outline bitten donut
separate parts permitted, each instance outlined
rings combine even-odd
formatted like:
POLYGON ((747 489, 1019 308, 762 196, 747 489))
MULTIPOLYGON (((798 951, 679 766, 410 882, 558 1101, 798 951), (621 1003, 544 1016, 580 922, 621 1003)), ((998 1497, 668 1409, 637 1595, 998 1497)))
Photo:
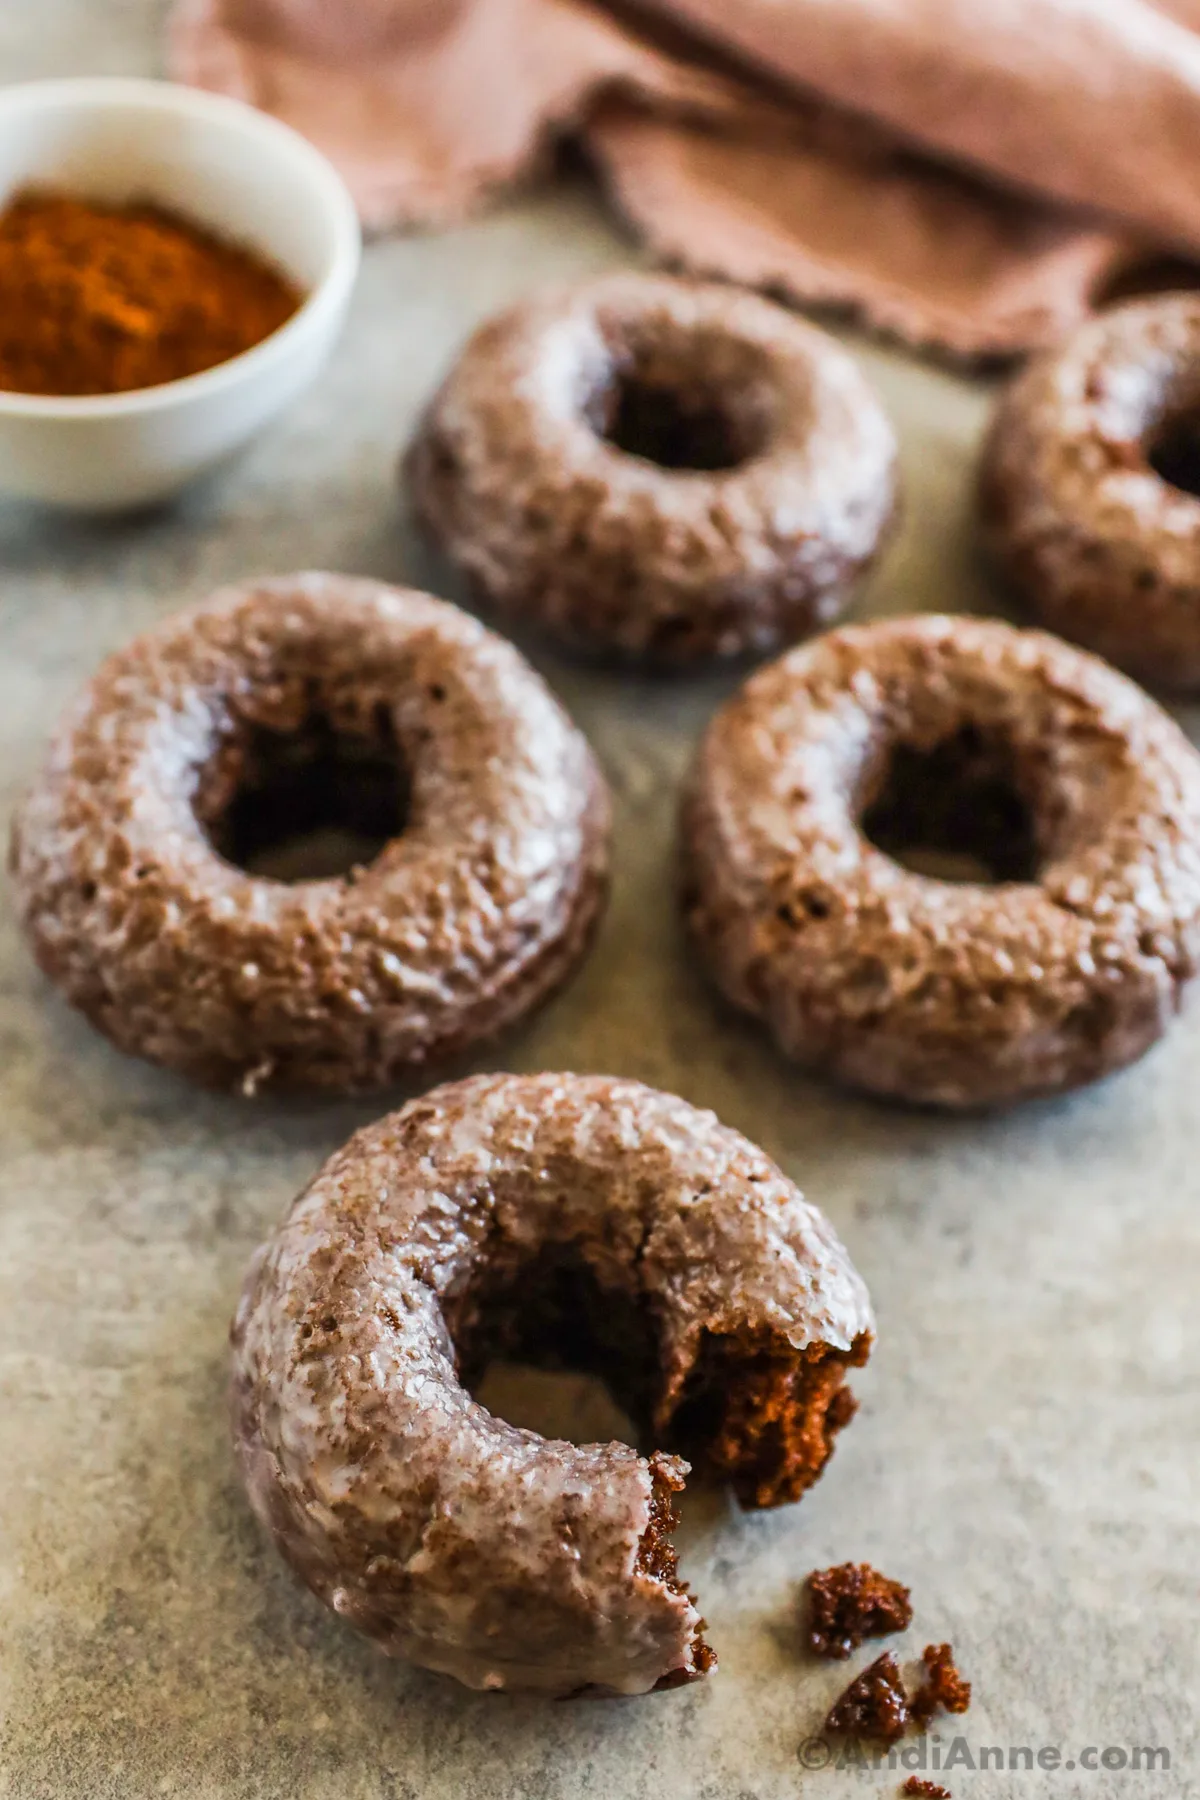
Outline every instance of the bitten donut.
POLYGON ((695 1680, 715 1664, 694 1601, 678 1577, 671 1502, 689 1466, 663 1451, 644 1457, 625 1444, 552 1442, 490 1414, 466 1389, 494 1354, 595 1368, 651 1433, 695 1457, 755 1507, 793 1500, 818 1476, 855 1404, 843 1376, 868 1357, 873 1327, 867 1293, 828 1224, 762 1152, 708 1113, 632 1082, 562 1074, 481 1076, 437 1090, 356 1135, 322 1170, 253 1263, 234 1324, 234 1435, 251 1503, 289 1563, 325 1603, 388 1651, 478 1688, 633 1694, 695 1680))
POLYGON ((853 583, 879 548, 895 506, 895 441, 884 411, 850 356, 829 337, 764 299, 729 287, 645 274, 619 274, 530 299, 481 328, 429 409, 407 463, 417 511, 487 602, 505 616, 537 622, 572 647, 666 666, 777 648, 838 617, 853 583))
POLYGON ((522 1016, 560 984, 582 957, 606 892, 608 794, 585 741, 520 654, 459 610, 422 594, 332 575, 306 573, 235 587, 173 619, 109 659, 69 713, 14 826, 11 860, 19 912, 40 967, 116 1045, 211 1085, 347 1091, 376 1089, 410 1068, 466 1049, 522 1016), (249 871, 279 837, 318 828, 352 832, 367 848, 338 878, 289 880, 249 871))
POLYGON ((981 472, 981 513, 985 538, 995 559, 1041 622, 1097 651, 1145 682, 1169 689, 1200 689, 1200 472, 1200 294, 1190 293, 1133 304, 1103 315, 1029 367, 1002 398, 986 443, 981 472))
POLYGON ((806 1067, 878 1094, 947 1107, 986 1106, 1072 1088, 1135 1060, 1164 1032, 1195 969, 1200 939, 1200 759, 1176 726, 1140 689, 1095 658, 1046 635, 984 620, 924 616, 840 630, 758 672, 713 722, 696 760, 684 809, 685 909, 693 937, 718 984, 735 1004, 765 1021, 783 1050, 806 1067))

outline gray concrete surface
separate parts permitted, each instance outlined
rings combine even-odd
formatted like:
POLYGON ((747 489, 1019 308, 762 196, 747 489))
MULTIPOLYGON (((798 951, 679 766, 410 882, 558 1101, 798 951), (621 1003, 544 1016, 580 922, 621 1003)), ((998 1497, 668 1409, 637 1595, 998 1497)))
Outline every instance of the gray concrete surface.
MULTIPOLYGON (((246 1257, 298 1187, 371 1107, 306 1108, 208 1097, 116 1055, 67 1012, 30 967, 4 897, 0 927, 0 1793, 24 1800, 583 1800, 824 1800, 896 1792, 902 1772, 804 1771, 796 1755, 846 1676, 800 1653, 794 1607, 803 1573, 832 1559, 868 1557, 913 1585, 918 1617, 904 1650, 951 1637, 977 1693, 970 1715, 940 1732, 1002 1749, 1167 1746, 1170 1774, 954 1771, 956 1797, 1200 1795, 1197 1747, 1200 1173, 1195 1152, 1200 1012, 1138 1069, 1075 1099, 985 1121, 923 1117, 840 1095, 789 1072, 753 1031, 718 1015, 683 951, 672 916, 668 880, 676 786, 697 734, 730 678, 652 686, 536 656, 598 748, 617 794, 616 896, 597 952, 570 991, 491 1060, 496 1067, 569 1066, 635 1075, 709 1105, 766 1146, 833 1217, 874 1292, 881 1331, 861 1410, 820 1487, 796 1509, 744 1517, 718 1492, 690 1495, 681 1543, 723 1663, 712 1683, 648 1700, 574 1706, 480 1697, 378 1658, 294 1585, 249 1518, 232 1474, 223 1414, 226 1326, 246 1257)), ((631 255, 583 190, 546 194, 438 239, 387 242, 371 249, 347 338, 321 387, 236 468, 171 512, 100 526, 0 504, 0 809, 6 814, 42 752, 55 712, 103 653, 223 579, 319 564, 455 590, 409 536, 396 498, 393 463, 421 402, 474 320, 541 279, 618 263, 631 255)), ((865 597, 864 611, 997 607, 974 561, 966 486, 987 392, 866 346, 863 355, 902 427, 909 498, 906 528, 865 597)), ((0 76, 154 68, 159 7, 148 0, 0 0, 0 76)), ((533 1412, 575 1400, 543 1382, 533 1412)))

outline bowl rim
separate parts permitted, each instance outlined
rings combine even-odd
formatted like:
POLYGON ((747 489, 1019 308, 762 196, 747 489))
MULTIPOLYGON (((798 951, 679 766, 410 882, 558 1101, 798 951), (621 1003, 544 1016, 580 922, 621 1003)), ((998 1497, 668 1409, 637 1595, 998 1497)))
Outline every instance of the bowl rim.
POLYGON ((291 157, 331 226, 332 250, 328 268, 291 317, 259 343, 209 369, 154 386, 101 395, 65 396, 28 394, 0 389, 0 417, 46 420, 100 420, 154 412, 222 393, 286 358, 294 343, 343 306, 358 276, 363 238, 357 208, 340 174, 328 158, 296 129, 240 100, 160 79, 112 76, 83 76, 30 81, 0 87, 0 117, 74 103, 83 111, 106 107, 187 115, 255 135, 291 157))

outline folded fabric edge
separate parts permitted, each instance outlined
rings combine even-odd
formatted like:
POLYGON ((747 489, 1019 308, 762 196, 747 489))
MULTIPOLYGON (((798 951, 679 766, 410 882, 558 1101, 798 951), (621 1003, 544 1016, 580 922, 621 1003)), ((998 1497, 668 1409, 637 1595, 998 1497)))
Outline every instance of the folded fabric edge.
MULTIPOLYGON (((854 321, 873 332, 962 367, 977 368, 1005 362, 1049 344, 1092 313, 1095 301, 1141 254, 1128 239, 1072 223, 1067 214, 1049 246, 1018 271, 997 269, 995 302, 985 311, 953 306, 934 293, 906 286, 887 271, 849 267, 787 230, 750 195, 692 180, 685 155, 687 128, 648 118, 614 103, 597 110, 584 132, 611 201, 630 226, 666 264, 694 274, 727 279, 854 321)), ((828 150, 806 147, 803 153, 808 172, 827 158, 831 171, 837 161, 828 150)), ((864 196, 864 231, 869 226, 870 190, 864 196)), ((980 190, 979 205, 992 203, 986 190, 980 190)))
MULTIPOLYGON (((731 180, 700 182, 688 168, 687 145, 719 124, 735 133, 760 132, 764 149, 778 148, 781 182, 787 182, 789 159, 804 158, 806 170, 840 167, 843 194, 848 166, 863 192, 864 217, 889 203, 861 149, 878 142, 881 165, 892 154, 888 138, 866 122, 835 113, 824 125, 797 102, 796 119, 769 97, 760 97, 736 79, 674 63, 600 15, 589 16, 587 49, 577 79, 560 87, 553 104, 530 110, 527 125, 502 157, 429 164, 382 147, 353 153, 349 145, 322 144, 342 170, 368 230, 447 227, 467 219, 497 197, 527 183, 549 165, 555 143, 570 135, 584 144, 618 216, 668 266, 761 289, 789 303, 833 313, 955 365, 975 368, 1012 359, 1057 338, 1092 311, 1094 297, 1118 280, 1139 254, 1128 239, 1039 203, 998 195, 974 177, 960 177, 979 209, 1028 209, 1030 218, 1061 221, 1044 254, 1027 258, 1014 281, 1012 270, 997 270, 997 290, 986 307, 956 306, 893 269, 853 267, 765 210, 731 180)), ((177 0, 168 21, 168 59, 176 77, 289 117, 268 57, 228 29, 217 0, 177 0)), ((922 202, 920 177, 912 176, 917 207, 922 202)))

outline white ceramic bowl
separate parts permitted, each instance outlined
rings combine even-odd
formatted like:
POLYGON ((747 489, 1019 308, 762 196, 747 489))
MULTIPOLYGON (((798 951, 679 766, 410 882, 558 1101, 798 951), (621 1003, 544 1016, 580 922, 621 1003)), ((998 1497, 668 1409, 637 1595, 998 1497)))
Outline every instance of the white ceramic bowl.
POLYGON ((323 156, 291 129, 239 103, 168 83, 91 78, 37 83, 0 90, 0 207, 27 185, 51 187, 102 202, 149 199, 262 253, 290 276, 308 297, 296 315, 257 347, 210 370, 172 383, 119 395, 68 399, 0 393, 0 490, 93 511, 127 508, 166 498, 240 448, 314 379, 342 327, 360 261, 360 233, 354 206, 339 176, 323 156))

